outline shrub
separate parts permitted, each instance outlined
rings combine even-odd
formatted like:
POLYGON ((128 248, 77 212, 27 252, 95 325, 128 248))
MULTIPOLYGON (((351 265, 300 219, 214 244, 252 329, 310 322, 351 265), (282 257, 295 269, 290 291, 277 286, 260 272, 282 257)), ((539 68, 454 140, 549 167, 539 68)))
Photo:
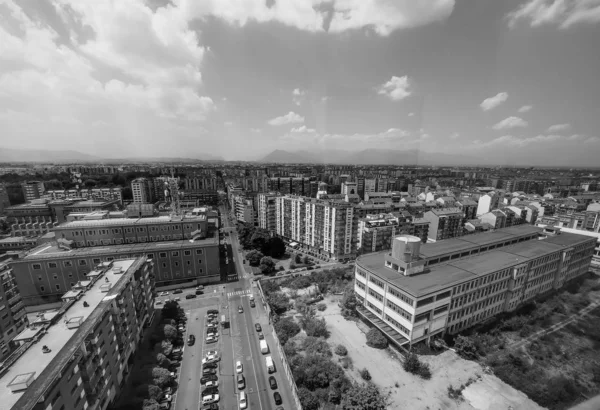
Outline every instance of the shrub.
POLYGON ((462 357, 466 359, 472 360, 477 359, 478 355, 478 350, 476 346, 475 341, 471 338, 467 336, 459 335, 456 340, 454 347, 457 353, 462 357))
POLYGON ((257 266, 259 265, 261 260, 264 256, 260 251, 256 250, 252 250, 246 255, 246 259, 247 259, 250 266, 257 266))
POLYGON ((319 303, 318 305, 317 303, 317 307, 316 305, 318 311, 322 311, 321 312, 326 310, 327 308, 327 304, 325 303, 319 303))
POLYGON ((367 345, 374 348, 382 349, 387 348, 388 342, 384 335, 376 328, 372 328, 367 334, 366 337, 367 341, 367 345))
POLYGON ((430 367, 428 363, 421 363, 418 371, 418 375, 422 378, 426 380, 428 380, 430 379, 432 374, 431 373, 430 367))
POLYGON ((290 338, 291 338, 298 334, 301 330, 299 325, 295 322, 293 318, 289 317, 284 317, 278 321, 274 324, 274 328, 276 332, 281 344, 285 346, 290 338))
POLYGON ((305 331, 308 336, 328 338, 330 334, 329 329, 328 331, 326 322, 324 318, 319 319, 313 318, 308 321, 305 326, 305 331))
POLYGON ((416 354, 412 353, 409 353, 406 357, 404 361, 403 366, 404 370, 408 372, 413 374, 417 374, 419 370, 421 364, 416 354))
POLYGON ((344 369, 352 369, 352 361, 350 357, 348 356, 344 357, 343 357, 339 360, 341 364, 344 369))
POLYGON ((302 258, 300 254, 296 254, 294 260, 296 264, 301 264, 302 262, 302 258))
POLYGON ((348 353, 347 349, 344 345, 340 344, 338 344, 335 348, 334 353, 340 356, 346 356, 348 353))
POLYGON ((296 347, 294 342, 290 340, 288 340, 283 347, 284 352, 287 358, 290 358, 296 355, 297 353, 296 347))
POLYGON ((178 333, 176 328, 174 326, 170 325, 165 325, 163 329, 164 334, 165 338, 171 341, 176 338, 178 333))
POLYGON ((370 381, 371 380, 371 376, 368 370, 369 369, 364 368, 359 372, 362 379, 366 381, 370 381))
POLYGON ((448 395, 448 397, 454 400, 461 400, 462 398, 462 390, 464 389, 464 385, 459 388, 455 388, 451 385, 449 385, 447 389, 448 395))
POLYGON ((296 289, 303 289, 308 287, 312 285, 312 280, 307 276, 300 276, 296 278, 289 284, 289 288, 296 289))
POLYGON ((302 349, 311 354, 318 354, 330 357, 332 356, 331 350, 329 345, 323 338, 317 337, 307 336, 304 340, 302 344, 302 349))
POLYGON ((274 260, 270 257, 266 256, 260 259, 260 261, 259 269, 260 269, 262 273, 266 274, 273 273, 275 270, 276 264, 274 260))

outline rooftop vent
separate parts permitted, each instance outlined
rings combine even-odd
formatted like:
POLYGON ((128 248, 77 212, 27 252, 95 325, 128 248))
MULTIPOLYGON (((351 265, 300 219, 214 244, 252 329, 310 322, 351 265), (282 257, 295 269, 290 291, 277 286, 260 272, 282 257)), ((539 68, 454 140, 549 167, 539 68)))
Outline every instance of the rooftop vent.
POLYGON ((116 266, 112 268, 112 272, 115 274, 118 274, 123 273, 123 267, 121 266, 116 266))
POLYGON ((26 373, 17 375, 13 379, 8 385, 13 393, 22 391, 27 389, 35 379, 35 372, 26 373))
MULTIPOLYGON (((67 320, 66 323, 67 328, 70 329, 78 328, 81 324, 83 321, 83 316, 79 316, 77 317, 73 317, 67 320)), ((84 307, 85 305, 86 301, 85 303, 84 301, 84 307)))
POLYGON ((105 283, 100 286, 100 290, 102 293, 106 293, 111 289, 112 285, 112 283, 110 282, 106 283, 105 283))

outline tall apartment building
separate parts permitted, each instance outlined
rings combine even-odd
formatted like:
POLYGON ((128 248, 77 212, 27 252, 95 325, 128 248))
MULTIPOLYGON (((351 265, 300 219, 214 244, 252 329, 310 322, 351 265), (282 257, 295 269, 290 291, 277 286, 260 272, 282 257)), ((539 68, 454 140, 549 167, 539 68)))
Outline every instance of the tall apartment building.
POLYGON ((37 181, 28 181, 22 183, 22 188, 24 197, 26 202, 41 198, 43 195, 45 190, 43 182, 37 181))
POLYGON ((133 203, 152 203, 156 202, 153 180, 146 178, 139 178, 131 181, 131 186, 133 198, 133 203))
POLYGON ((298 242, 301 248, 310 254, 325 258, 332 258, 338 260, 346 260, 356 257, 356 246, 354 234, 355 228, 352 205, 346 202, 330 200, 320 200, 295 196, 276 197, 276 234, 289 240, 298 242))
POLYGON ((499 207, 500 197, 493 192, 487 194, 480 197, 478 201, 476 216, 478 217, 484 214, 489 212, 493 209, 499 207))
POLYGON ((478 203, 470 198, 461 198, 456 202, 456 206, 463 212, 465 216, 465 220, 470 220, 475 219, 477 215, 477 211, 478 203))
POLYGON ((11 205, 7 189, 5 184, 0 184, 0 214, 4 214, 5 207, 6 208, 11 206, 11 205))
POLYGON ((596 238, 561 232, 557 229, 541 229, 526 224, 487 233, 476 234, 432 244, 422 245, 419 239, 407 235, 395 238, 392 250, 360 256, 356 261, 355 278, 355 291, 360 304, 359 313, 381 330, 398 345, 412 344, 448 333, 453 334, 473 326, 501 312, 510 312, 539 296, 561 287, 567 282, 586 273, 589 269, 596 244, 596 238))
POLYGON ((8 262, 0 262, 0 354, 0 363, 4 361, 14 348, 13 339, 27 326, 28 322, 21 296, 18 289, 13 272, 8 262))
MULTIPOLYGON (((413 216, 404 210, 404 212, 374 215, 368 215, 367 217, 358 219, 356 235, 357 239, 357 251, 362 254, 390 249, 394 238, 399 235, 414 235, 415 231, 415 227, 413 223, 413 216)), ((423 238, 426 242, 427 237, 423 238)))
POLYGON ((444 209, 433 209, 424 213, 423 218, 430 222, 429 229, 428 240, 433 242, 434 241, 444 240, 461 236, 463 232, 464 216, 463 212, 457 208, 446 208, 444 209))
POLYGON ((195 176, 191 177, 186 177, 184 180, 184 191, 201 191, 205 190, 216 191, 218 188, 218 184, 216 176, 195 176))
POLYGON ((270 231, 275 232, 277 227, 276 201, 277 193, 258 193, 258 226, 263 229, 270 231))
POLYGON ((13 340, 21 345, 0 367, 0 399, 3 409, 26 410, 51 409, 94 409, 105 410, 121 392, 131 368, 130 359, 139 345, 144 327, 153 318, 153 293, 152 262, 143 257, 104 264, 88 276, 87 280, 79 282, 77 286, 62 296, 62 306, 57 311, 44 313, 13 340))

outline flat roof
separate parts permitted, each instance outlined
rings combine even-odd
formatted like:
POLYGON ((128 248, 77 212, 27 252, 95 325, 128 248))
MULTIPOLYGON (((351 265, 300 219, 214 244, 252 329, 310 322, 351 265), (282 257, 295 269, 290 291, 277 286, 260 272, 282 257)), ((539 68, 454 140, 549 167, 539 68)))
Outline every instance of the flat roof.
MULTIPOLYGON (((451 287, 463 282, 528 261, 532 259, 576 245, 591 239, 576 234, 562 233, 557 236, 550 236, 546 239, 540 240, 535 239, 478 254, 461 259, 433 266, 424 273, 411 276, 405 276, 385 267, 383 256, 390 251, 381 252, 364 255, 357 259, 357 265, 365 268, 376 275, 416 297, 422 296, 451 287)), ((421 249, 435 245, 426 244, 421 249)))
MULTIPOLYGON (((47 328, 46 332, 36 343, 32 344, 18 360, 12 364, 6 373, 0 379, 0 402, 3 408, 11 409, 25 392, 29 393, 33 384, 26 390, 13 393, 8 386, 15 378, 21 375, 34 372, 36 379, 53 363, 49 371, 59 372, 70 357, 67 344, 75 334, 83 326, 69 329, 64 320, 59 320, 47 328), (50 349, 49 353, 42 353, 42 346, 46 346, 50 349)), ((76 301, 64 312, 63 317, 68 318, 81 317, 84 322, 108 294, 100 291, 100 287, 105 284, 105 280, 101 278, 89 289, 85 293, 82 298, 76 301), (83 307, 85 301, 90 307, 83 307)), ((113 286, 123 277, 125 272, 135 263, 135 259, 114 261, 112 267, 122 267, 123 273, 116 274, 111 267, 103 274, 113 286)), ((45 377, 40 379, 40 388, 46 388, 53 380, 45 377)), ((44 392, 35 390, 37 394, 31 395, 30 400, 38 401, 37 395, 44 392)))
POLYGON ((83 257, 92 256, 96 254, 121 254, 138 253, 159 252, 162 250, 170 250, 190 248, 195 248, 205 246, 218 245, 218 238, 214 236, 209 238, 194 240, 192 244, 189 240, 128 244, 99 246, 66 250, 60 248, 55 244, 47 244, 41 245, 33 249, 22 259, 16 260, 11 263, 15 264, 21 262, 27 262, 33 260, 41 260, 70 257, 83 257))
POLYGON ((158 224, 175 223, 201 222, 206 220, 205 215, 195 215, 193 216, 186 216, 181 219, 173 219, 169 216, 163 216, 140 218, 116 218, 96 220, 78 220, 64 223, 54 228, 54 230, 88 228, 111 226, 125 226, 158 224))
POLYGON ((8 237, 0 239, 0 243, 22 243, 31 242, 31 241, 35 242, 37 241, 37 237, 28 237, 18 236, 16 237, 8 237))

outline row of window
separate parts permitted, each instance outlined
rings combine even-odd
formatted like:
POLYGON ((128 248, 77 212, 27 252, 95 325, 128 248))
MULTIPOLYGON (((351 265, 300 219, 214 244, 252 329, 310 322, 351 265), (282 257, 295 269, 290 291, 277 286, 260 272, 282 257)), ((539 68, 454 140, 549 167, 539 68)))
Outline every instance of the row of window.
POLYGON ((383 296, 377 292, 376 292, 369 287, 368 292, 368 294, 376 299, 381 302, 383 302, 383 296))
POLYGON ((410 338, 410 331, 393 318, 386 314, 384 318, 408 337, 410 338))
MULTIPOLYGON (((91 235, 93 236, 97 234, 102 235, 107 235, 110 233, 115 234, 119 234, 123 233, 123 228, 126 233, 133 233, 134 229, 138 232, 146 232, 148 227, 148 230, 153 232, 162 231, 181 231, 181 225, 163 225, 159 228, 158 226, 142 227, 138 227, 134 228, 132 227, 122 228, 102 229, 94 230, 76 231, 71 231, 74 236, 83 236, 84 231, 86 235, 91 235)), ((186 224, 183 229, 186 230, 192 230, 194 225, 186 224)), ((198 229, 201 229, 201 224, 198 224, 198 229)))
POLYGON ((412 322, 412 314, 411 314, 407 311, 403 309, 399 306, 389 300, 386 300, 386 306, 402 316, 404 318, 410 322, 412 322))

